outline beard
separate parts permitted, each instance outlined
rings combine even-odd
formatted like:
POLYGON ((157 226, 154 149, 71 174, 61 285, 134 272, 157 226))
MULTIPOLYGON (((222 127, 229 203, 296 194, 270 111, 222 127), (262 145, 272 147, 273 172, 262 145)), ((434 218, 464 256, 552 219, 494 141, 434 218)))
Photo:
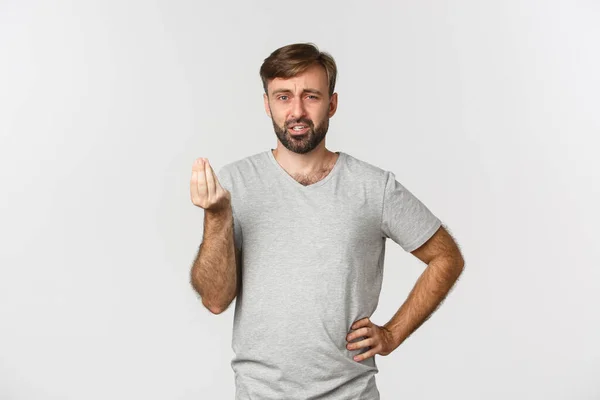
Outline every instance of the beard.
POLYGON ((303 118, 288 121, 282 126, 277 125, 273 118, 272 119, 274 130, 276 135, 285 148, 295 153, 304 154, 314 150, 321 142, 325 137, 328 130, 329 122, 329 118, 326 117, 315 127, 311 120, 303 118), (307 132, 301 135, 291 135, 286 128, 294 124, 302 124, 307 125, 308 128, 307 132))

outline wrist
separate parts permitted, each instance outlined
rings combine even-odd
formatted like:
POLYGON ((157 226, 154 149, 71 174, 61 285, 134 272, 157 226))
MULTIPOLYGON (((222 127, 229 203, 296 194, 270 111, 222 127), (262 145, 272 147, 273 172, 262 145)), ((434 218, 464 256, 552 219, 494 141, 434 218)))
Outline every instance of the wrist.
POLYGON ((388 334, 392 339, 393 345, 394 343, 394 348, 398 347, 403 341, 400 330, 392 324, 388 323, 381 327, 388 332, 388 334))
POLYGON ((229 203, 225 205, 215 209, 204 209, 205 217, 209 219, 224 219, 232 216, 232 209, 230 204, 229 203))

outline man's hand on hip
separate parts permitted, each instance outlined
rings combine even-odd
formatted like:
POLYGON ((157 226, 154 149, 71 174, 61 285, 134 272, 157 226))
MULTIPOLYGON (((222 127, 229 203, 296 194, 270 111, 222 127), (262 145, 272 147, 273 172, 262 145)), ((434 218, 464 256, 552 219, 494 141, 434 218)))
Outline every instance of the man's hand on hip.
POLYGON ((354 361, 362 361, 377 354, 386 356, 392 352, 397 346, 395 345, 391 331, 385 327, 376 325, 367 317, 357 321, 350 327, 355 330, 346 336, 346 340, 349 342, 359 337, 366 337, 362 340, 354 343, 349 343, 346 347, 350 350, 354 350, 366 347, 370 347, 371 348, 367 351, 354 357, 354 361))

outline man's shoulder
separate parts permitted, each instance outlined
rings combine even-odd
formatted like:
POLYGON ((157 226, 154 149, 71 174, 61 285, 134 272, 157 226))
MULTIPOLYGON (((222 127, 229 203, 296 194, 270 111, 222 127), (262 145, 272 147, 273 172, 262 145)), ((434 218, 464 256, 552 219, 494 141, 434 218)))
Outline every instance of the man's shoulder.
POLYGON ((363 159, 357 157, 348 153, 345 153, 346 157, 346 166, 350 174, 354 176, 358 176, 365 179, 369 181, 386 180, 388 176, 389 171, 381 167, 363 159))

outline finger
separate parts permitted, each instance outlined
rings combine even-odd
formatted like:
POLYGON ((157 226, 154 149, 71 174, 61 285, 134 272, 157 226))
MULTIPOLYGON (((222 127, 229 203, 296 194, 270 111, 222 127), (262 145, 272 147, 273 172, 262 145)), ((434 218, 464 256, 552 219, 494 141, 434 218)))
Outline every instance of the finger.
POLYGON ((371 323, 368 317, 362 319, 357 321, 352 325, 352 329, 356 329, 364 326, 368 326, 371 323))
POLYGON ((199 198, 197 183, 197 173, 196 171, 192 171, 192 175, 190 181, 190 194, 192 202, 196 202, 199 198))
POLYGON ((192 169, 192 173, 190 181, 190 196, 191 194, 192 201, 196 202, 199 198, 198 181, 198 174, 200 159, 196 159, 193 164, 192 169))
POLYGON ((202 164, 202 158, 198 158, 196 159, 195 159, 193 164, 192 167, 192 171, 197 171, 201 170, 202 164))
POLYGON ((364 360, 377 354, 377 352, 375 349, 371 348, 371 349, 365 352, 358 355, 353 358, 354 360, 359 362, 364 360))
POLYGON ((197 187, 200 198, 205 197, 208 195, 208 191, 206 179, 204 170, 205 170, 204 162, 203 159, 199 159, 197 173, 197 187))
POLYGON ((212 167, 212 166, 209 165, 210 169, 211 172, 215 183, 215 189, 218 189, 222 187, 219 182, 218 177, 216 173, 212 167))
POLYGON ((376 346, 376 342, 375 338, 370 337, 368 338, 354 343, 350 343, 347 345, 347 349, 350 350, 355 350, 371 346, 372 347, 376 346))
POLYGON ((214 198, 216 193, 216 187, 214 175, 208 159, 205 159, 205 173, 207 184, 208 190, 208 194, 210 198, 214 198))
POLYGON ((369 336, 369 328, 367 327, 363 327, 365 328, 360 328, 347 335, 347 341, 350 341, 362 336, 369 336))

